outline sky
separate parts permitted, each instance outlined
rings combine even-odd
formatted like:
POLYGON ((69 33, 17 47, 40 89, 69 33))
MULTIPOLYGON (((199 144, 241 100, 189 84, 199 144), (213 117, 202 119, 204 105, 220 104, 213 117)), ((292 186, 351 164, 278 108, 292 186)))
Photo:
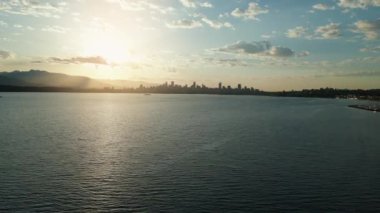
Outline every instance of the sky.
POLYGON ((361 89, 380 88, 380 0, 220 0, 68 0, 64 1, 50 0, 0 0, 0 70, 5 71, 37 69, 72 75, 77 75, 100 79, 120 79, 161 83, 168 81, 174 81, 179 84, 190 84, 194 81, 215 88, 218 83, 235 86, 239 83, 264 90, 290 90, 328 87, 339 88, 361 89))

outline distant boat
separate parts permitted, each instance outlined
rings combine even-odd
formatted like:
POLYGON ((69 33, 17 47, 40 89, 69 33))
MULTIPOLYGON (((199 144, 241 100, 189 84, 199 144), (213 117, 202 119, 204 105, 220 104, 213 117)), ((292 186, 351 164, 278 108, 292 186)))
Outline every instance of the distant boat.
POLYGON ((152 95, 150 93, 146 93, 143 95, 152 95))

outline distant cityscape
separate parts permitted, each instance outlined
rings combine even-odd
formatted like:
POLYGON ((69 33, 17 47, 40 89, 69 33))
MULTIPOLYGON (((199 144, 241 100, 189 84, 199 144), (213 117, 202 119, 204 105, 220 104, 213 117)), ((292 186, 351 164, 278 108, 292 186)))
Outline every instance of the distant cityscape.
POLYGON ((0 85, 0 91, 3 92, 71 92, 94 93, 131 93, 154 94, 203 94, 226 95, 248 95, 267 96, 290 97, 304 97, 327 98, 355 99, 372 100, 380 101, 380 89, 363 90, 359 89, 354 90, 348 89, 321 88, 319 89, 306 89, 298 91, 278 91, 274 92, 270 91, 264 91, 251 87, 243 86, 239 83, 234 87, 230 85, 225 85, 221 82, 218 83, 218 87, 214 88, 207 87, 206 85, 193 82, 190 86, 186 84, 184 85, 175 84, 172 80, 170 83, 166 82, 163 84, 155 86, 145 86, 142 84, 136 88, 121 88, 107 87, 95 89, 85 88, 59 87, 44 86, 40 87, 32 86, 18 86, 0 85))
MULTIPOLYGON (((149 93, 162 93, 185 94, 219 94, 250 95, 257 95, 263 92, 258 89, 251 87, 243 86, 239 84, 234 88, 229 85, 226 86, 220 81, 217 88, 210 88, 203 84, 198 85, 195 81, 190 85, 184 84, 186 85, 182 85, 176 84, 173 80, 170 83, 166 82, 163 84, 157 86, 153 86, 145 87, 143 84, 138 87, 133 89, 129 88, 122 89, 130 92, 149 93)), ((103 88, 107 90, 114 88, 103 88)))
POLYGON ((296 91, 264 91, 256 88, 243 85, 239 83, 233 86, 224 84, 220 82, 214 87, 207 87, 206 85, 195 82, 189 85, 183 85, 177 84, 173 81, 162 83, 164 84, 156 85, 146 82, 138 82, 119 80, 113 81, 97 79, 93 79, 82 76, 74 76, 63 74, 37 70, 30 70, 27 71, 0 72, 0 92, 69 92, 92 93, 132 93, 155 94, 203 94, 226 95, 247 95, 268 96, 291 97, 306 97, 329 98, 361 99, 370 100, 380 100, 380 89, 372 89, 368 90, 356 89, 337 89, 331 88, 307 89, 296 91))
POLYGON ((231 95, 250 95, 271 96, 294 97, 310 97, 331 98, 354 99, 380 100, 380 89, 364 90, 359 89, 355 90, 345 89, 323 88, 317 89, 306 89, 299 91, 278 91, 274 92, 264 91, 253 87, 243 86, 239 82, 234 88, 230 85, 224 85, 220 81, 217 88, 210 88, 203 84, 199 85, 194 81, 190 86, 186 84, 182 86, 178 84, 171 80, 170 85, 167 81, 163 84, 156 86, 145 87, 144 85, 141 85, 137 88, 127 88, 120 90, 116 90, 113 88, 104 88, 104 90, 110 92, 115 91, 135 93, 152 93, 175 94, 208 94, 231 95))

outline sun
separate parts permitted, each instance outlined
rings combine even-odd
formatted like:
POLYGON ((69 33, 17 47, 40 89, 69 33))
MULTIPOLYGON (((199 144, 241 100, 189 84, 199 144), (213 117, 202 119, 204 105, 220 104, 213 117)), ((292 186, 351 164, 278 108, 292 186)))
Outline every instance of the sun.
POLYGON ((128 61, 128 49, 123 41, 115 36, 107 34, 101 34, 101 33, 96 35, 90 36, 83 41, 84 51, 83 55, 94 56, 98 56, 102 57, 110 64, 118 64, 123 63, 128 61))

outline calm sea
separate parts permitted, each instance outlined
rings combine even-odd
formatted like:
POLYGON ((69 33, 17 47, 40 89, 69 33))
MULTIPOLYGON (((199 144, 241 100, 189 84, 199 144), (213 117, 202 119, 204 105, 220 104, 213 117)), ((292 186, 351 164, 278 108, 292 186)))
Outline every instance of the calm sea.
POLYGON ((253 211, 341 211, 345 212, 360 211, 380 211, 380 114, 346 107, 361 101, 344 100, 202 95, 157 95, 125 94, 1 93, 0 104, 0 211, 79 211, 83 212, 104 211, 190 212, 253 211))

